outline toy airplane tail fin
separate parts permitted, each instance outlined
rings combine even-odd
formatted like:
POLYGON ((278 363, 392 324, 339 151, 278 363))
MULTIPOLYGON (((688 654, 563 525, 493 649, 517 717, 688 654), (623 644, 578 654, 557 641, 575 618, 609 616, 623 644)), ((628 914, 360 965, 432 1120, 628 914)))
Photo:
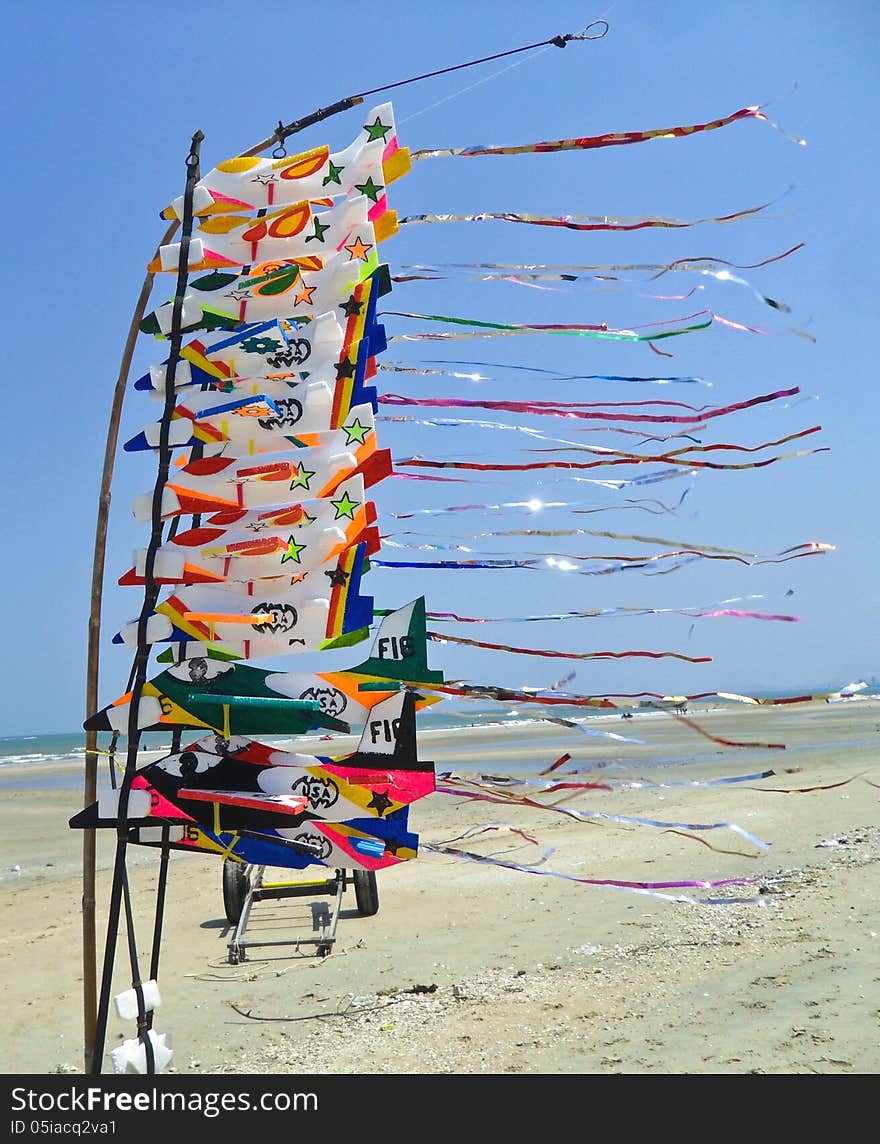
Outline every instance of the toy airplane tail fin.
POLYGON ((379 770, 406 770, 433 771, 433 763, 420 761, 417 756, 416 729, 416 696, 410 691, 401 691, 378 703, 369 711, 357 750, 351 755, 337 761, 348 766, 379 770))
POLYGON ((424 597, 420 597, 385 617, 379 627, 369 656, 364 662, 350 669, 352 673, 367 675, 379 678, 428 684, 444 682, 443 672, 429 669, 427 659, 426 615, 424 597))

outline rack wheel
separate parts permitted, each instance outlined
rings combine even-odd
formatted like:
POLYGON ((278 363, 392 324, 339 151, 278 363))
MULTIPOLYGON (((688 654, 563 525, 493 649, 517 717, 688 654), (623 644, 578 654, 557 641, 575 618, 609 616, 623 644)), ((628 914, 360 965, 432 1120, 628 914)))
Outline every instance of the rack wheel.
POLYGON ((379 902, 376 872, 359 869, 354 869, 353 874, 353 881, 357 905, 359 913, 364 916, 373 916, 379 911, 379 902))
POLYGON ((237 925, 240 919, 248 889, 247 869, 246 864, 226 858, 223 865, 222 882, 224 907, 227 919, 231 925, 237 925))

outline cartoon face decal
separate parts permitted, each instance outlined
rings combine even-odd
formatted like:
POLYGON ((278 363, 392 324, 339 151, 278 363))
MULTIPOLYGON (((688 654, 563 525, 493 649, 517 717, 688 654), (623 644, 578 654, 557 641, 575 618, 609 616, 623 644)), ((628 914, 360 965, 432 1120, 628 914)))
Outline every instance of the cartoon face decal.
POLYGON ((332 853, 333 847, 329 839, 321 833, 307 833, 294 830, 279 829, 278 834, 294 842, 303 844, 309 848, 309 854, 320 861, 326 861, 332 853))
POLYGON ((271 613, 275 619, 271 621, 251 625, 256 632, 263 633, 278 633, 289 632, 296 627, 298 620, 298 615, 296 610, 293 606, 267 602, 261 602, 252 609, 253 613, 258 614, 271 613))
POLYGON ((278 409, 278 414, 258 419, 258 423, 264 430, 279 430, 295 426, 303 416, 303 405, 293 397, 289 398, 275 398, 274 403, 278 409))
POLYGON ((207 684, 221 675, 230 671, 232 665, 201 657, 195 657, 176 664, 168 669, 168 674, 174 678, 193 685, 207 684))
POLYGON ((339 790, 337 784, 329 778, 308 775, 296 780, 291 787, 291 793, 305 795, 309 801, 309 805, 313 808, 328 808, 334 805, 339 797, 339 790))
POLYGON ((183 785, 190 783, 198 776, 206 773, 224 760, 219 756, 196 750, 185 750, 177 754, 156 762, 153 766, 171 776, 182 780, 183 785))
POLYGON ((342 692, 335 688, 310 686, 303 691, 299 698, 306 701, 317 701, 323 715, 338 716, 347 708, 347 698, 342 692))
POLYGON ((227 756, 230 752, 230 739, 224 737, 218 733, 213 735, 212 745, 214 753, 219 756, 227 756))
POLYGON ((302 338, 290 339, 288 347, 294 355, 294 360, 297 364, 301 364, 308 360, 311 354, 312 347, 310 342, 306 339, 302 338))

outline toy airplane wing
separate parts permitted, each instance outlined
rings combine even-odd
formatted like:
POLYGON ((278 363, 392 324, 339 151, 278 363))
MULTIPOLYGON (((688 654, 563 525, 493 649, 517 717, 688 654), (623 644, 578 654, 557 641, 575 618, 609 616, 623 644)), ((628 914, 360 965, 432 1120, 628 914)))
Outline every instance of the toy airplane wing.
POLYGON ((304 797, 291 795, 265 795, 239 791, 201 789, 195 790, 181 789, 177 796, 185 806, 190 807, 193 819, 217 832, 233 830, 259 830, 272 829, 293 819, 302 819, 308 802, 304 797))

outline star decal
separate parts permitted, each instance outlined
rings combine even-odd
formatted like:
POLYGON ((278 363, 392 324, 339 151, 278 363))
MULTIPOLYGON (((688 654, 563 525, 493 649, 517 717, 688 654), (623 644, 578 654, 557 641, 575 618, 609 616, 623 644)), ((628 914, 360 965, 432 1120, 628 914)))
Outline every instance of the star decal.
POLYGON ((380 118, 377 116, 373 123, 364 125, 364 129, 368 134, 368 142, 372 142, 381 138, 383 142, 387 142, 386 137, 392 126, 382 124, 380 118))
POLYGON ((343 586, 347 583, 349 573, 342 568, 338 568, 333 570, 325 570, 324 575, 328 577, 332 587, 343 586))
POLYGON ((287 548, 281 559, 282 565, 291 559, 298 564, 301 563, 300 554, 307 546, 303 544, 298 544, 292 534, 288 539, 287 548))
POLYGON ((365 184, 355 184, 355 189, 370 198, 371 201, 375 203, 384 190, 383 185, 377 185, 373 180, 372 176, 370 176, 365 184))
POLYGON ((291 491, 298 487, 302 487, 308 490, 310 489, 310 479, 315 475, 315 472, 306 470, 303 466, 298 466, 297 471, 297 476, 291 481, 290 488, 291 491))
POLYGON ((359 316, 363 307, 363 303, 357 300, 353 293, 346 302, 341 304, 340 308, 347 317, 359 316))
POLYGON ((332 182, 341 186, 340 174, 345 169, 344 165, 337 166, 330 160, 328 160, 328 172, 322 181, 322 186, 326 186, 332 182))
POLYGON ((355 364, 346 357, 339 362, 335 366, 337 376, 336 377, 337 381, 354 377, 356 370, 355 364))
POLYGON ((295 295, 293 301, 295 306, 303 302, 307 304, 311 303, 312 296, 317 287, 313 286, 309 287, 303 286, 300 292, 295 295))
POLYGON ((358 259, 362 261, 366 261, 370 252, 373 248, 373 244, 365 244, 359 235, 354 243, 345 245, 344 249, 350 252, 350 260, 358 259))
POLYGON ((302 517, 299 523, 301 527, 305 527, 309 524, 314 523, 318 516, 311 516, 303 509, 302 517))
POLYGON ((330 225, 321 223, 317 217, 313 219, 315 229, 315 233, 306 237, 305 242, 316 240, 323 243, 324 241, 323 234, 330 229, 330 225))
POLYGON ((343 430, 347 435, 346 445, 350 445, 353 443, 364 444, 366 436, 371 432, 370 427, 362 425, 357 417, 354 422, 348 426, 343 426, 343 430))
POLYGON ((394 804, 387 796, 387 792, 383 792, 375 791, 368 805, 369 807, 378 811, 380 817, 390 809, 394 804))
POLYGON ((359 506, 359 502, 353 501, 349 496, 347 490, 342 497, 337 500, 331 500, 331 504, 336 511, 335 516, 336 520, 346 517, 353 520, 355 511, 359 506))

